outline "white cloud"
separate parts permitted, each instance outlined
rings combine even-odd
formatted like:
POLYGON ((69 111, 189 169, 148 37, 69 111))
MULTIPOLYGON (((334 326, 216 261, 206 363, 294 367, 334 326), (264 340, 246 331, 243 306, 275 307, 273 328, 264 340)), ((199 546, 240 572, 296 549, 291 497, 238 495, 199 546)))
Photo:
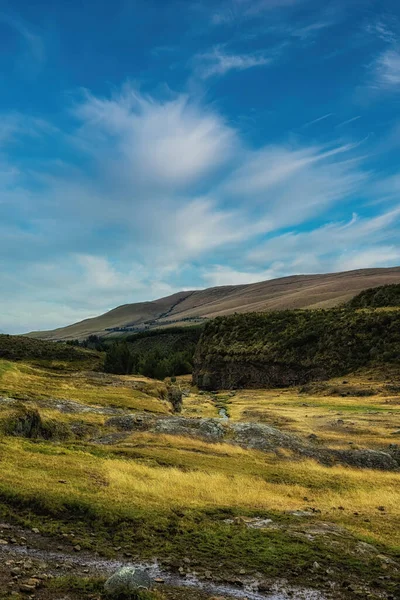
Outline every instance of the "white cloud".
POLYGON ((396 250, 397 231, 400 221, 400 207, 372 218, 360 218, 355 214, 348 223, 333 222, 314 229, 298 233, 292 232, 273 237, 257 249, 251 251, 247 258, 249 264, 265 265, 279 258, 282 263, 282 270, 286 273, 302 272, 306 273, 348 270, 355 268, 379 266, 389 266, 398 263, 400 259, 400 250, 396 250))
POLYGON ((0 316, 0 332, 22 333, 35 329, 46 329, 67 325, 80 320, 96 316, 124 303, 147 301, 172 294, 179 289, 165 281, 161 270, 155 269, 151 272, 140 264, 119 265, 117 269, 105 256, 69 254, 59 262, 31 262, 26 269, 13 274, 2 274, 2 310, 0 316))
MULTIPOLYGON (((66 157, 73 148, 73 161, 58 160, 57 156, 22 170, 10 161, 0 163, 0 280, 2 299, 1 329, 15 330, 21 313, 18 331, 60 325, 99 313, 120 304, 156 298, 186 287, 189 279, 193 288, 203 281, 208 285, 249 282, 300 271, 331 270, 347 257, 356 260, 355 254, 381 248, 380 260, 394 256, 387 249, 395 246, 390 237, 396 216, 393 211, 378 218, 355 219, 349 224, 336 223, 313 229, 310 225, 331 209, 342 214, 344 201, 350 198, 380 197, 382 193, 358 156, 359 146, 350 144, 323 146, 299 144, 266 145, 254 150, 216 110, 182 95, 159 100, 128 87, 110 99, 88 95, 74 108, 74 126, 63 132, 54 131, 66 157), (299 223, 310 233, 281 233, 299 223), (205 272, 204 264, 214 265, 205 272)), ((3 149, 19 135, 9 126, 4 128, 3 149)), ((37 137, 49 131, 45 123, 32 128, 37 137)), ((398 183, 395 178, 386 182, 385 197, 398 183)))
POLYGON ((254 283, 271 279, 280 276, 281 263, 278 263, 270 268, 265 270, 251 271, 240 271, 225 265, 214 265, 203 273, 203 279, 207 287, 223 286, 228 285, 240 285, 254 283))
POLYGON ((210 52, 197 55, 195 59, 198 74, 205 79, 215 76, 222 76, 231 71, 241 71, 257 67, 266 66, 272 62, 272 58, 267 56, 263 53, 241 54, 228 53, 221 47, 217 46, 210 52))
POLYGON ((111 145, 115 154, 110 158, 128 169, 131 177, 137 180, 147 180, 158 181, 162 186, 167 185, 178 186, 193 183, 216 169, 229 158, 237 143, 235 131, 226 125, 222 117, 216 113, 199 106, 184 95, 161 102, 145 96, 127 85, 122 93, 111 99, 97 98, 89 94, 83 103, 76 107, 76 115, 84 122, 80 134, 80 141, 88 150, 97 154, 102 150, 108 153, 111 145))
POLYGON ((346 255, 339 258, 337 264, 339 269, 344 270, 354 270, 366 268, 383 267, 390 265, 398 265, 400 262, 400 249, 395 246, 380 246, 375 248, 360 250, 362 251, 353 251, 346 255))
POLYGON ((376 89, 391 91, 389 90, 400 91, 400 52, 396 47, 391 47, 383 52, 377 59, 373 65, 373 76, 372 87, 376 89))

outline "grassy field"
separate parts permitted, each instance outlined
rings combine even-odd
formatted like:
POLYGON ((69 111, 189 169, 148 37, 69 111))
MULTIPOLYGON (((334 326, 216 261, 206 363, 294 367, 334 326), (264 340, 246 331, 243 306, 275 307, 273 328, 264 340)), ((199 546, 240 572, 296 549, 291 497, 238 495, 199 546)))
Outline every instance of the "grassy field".
MULTIPOLYGON (((301 582, 309 580, 315 562, 335 571, 331 577, 352 577, 371 582, 382 574, 384 561, 400 559, 400 473, 340 467, 325 467, 313 461, 296 459, 283 450, 280 455, 245 449, 225 443, 216 444, 185 437, 137 432, 104 445, 87 438, 52 442, 0 435, 0 517, 25 524, 57 537, 73 529, 81 546, 113 557, 117 547, 138 557, 182 560, 188 556, 203 568, 229 572, 243 568, 272 578, 284 574, 301 582), (260 529, 245 525, 259 518, 271 518, 270 526, 260 529), (364 554, 359 550, 365 542, 375 545, 376 551, 364 554)), ((346 447, 351 441, 359 447, 377 448, 398 439, 392 435, 399 423, 399 398, 393 391, 393 373, 389 388, 386 378, 370 371, 358 375, 307 389, 239 391, 235 393, 204 394, 191 387, 188 377, 179 378, 179 384, 189 394, 184 397, 183 416, 217 416, 223 406, 232 420, 265 422, 303 437, 313 434, 332 447, 346 447)), ((104 406, 166 414, 172 410, 162 396, 166 385, 141 378, 103 375, 89 372, 74 373, 0 360, 0 396, 24 399, 29 407, 37 406, 43 420, 59 421, 69 427, 78 420, 106 435, 106 415, 87 412, 87 407, 104 406), (54 398, 72 400, 83 405, 72 414, 59 412, 51 402, 54 398)), ((0 425, 16 410, 13 404, 0 402, 0 425)))
POLYGON ((0 451, 2 470, 0 489, 6 494, 44 507, 54 514, 62 513, 65 506, 72 505, 90 506, 94 512, 104 516, 112 506, 112 513, 124 519, 131 519, 140 511, 167 513, 177 508, 202 510, 230 508, 240 512, 257 512, 301 510, 310 505, 321 511, 319 519, 326 519, 394 549, 400 545, 400 531, 392 529, 399 516, 400 494, 398 473, 359 470, 340 467, 326 468, 311 461, 283 462, 274 457, 225 445, 212 445, 170 436, 158 436, 147 434, 136 434, 132 440, 122 446, 108 446, 99 450, 88 445, 80 448, 12 439, 2 440, 0 451), (384 503, 385 512, 381 513, 377 508, 384 503))
POLYGON ((163 413, 168 412, 167 403, 163 400, 166 396, 166 389, 163 383, 147 379, 143 377, 115 376, 101 373, 78 371, 72 372, 59 369, 39 367, 26 363, 16 363, 0 360, 0 395, 26 400, 62 399, 71 400, 85 404, 163 413))
MULTIPOLYGON (((395 368, 388 368, 384 377, 380 371, 368 370, 342 378, 333 379, 328 382, 311 384, 302 388, 250 390, 238 390, 234 394, 223 392, 212 394, 190 394, 184 405, 184 414, 191 417, 200 416, 216 417, 220 407, 225 407, 231 419, 237 421, 262 422, 302 436, 317 435, 319 441, 332 448, 344 448, 353 447, 378 449, 383 446, 396 442, 395 434, 399 431, 400 419, 400 375, 395 368)), ((182 386, 190 386, 189 378, 181 377, 182 386)))

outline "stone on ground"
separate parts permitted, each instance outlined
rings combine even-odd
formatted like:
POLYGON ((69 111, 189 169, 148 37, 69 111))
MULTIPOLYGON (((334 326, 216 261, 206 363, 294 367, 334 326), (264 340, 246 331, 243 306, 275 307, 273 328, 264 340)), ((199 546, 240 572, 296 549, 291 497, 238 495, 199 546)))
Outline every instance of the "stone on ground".
POLYGON ((127 566, 120 569, 107 580, 104 587, 105 591, 111 598, 116 597, 125 596, 129 597, 129 595, 140 589, 149 589, 151 586, 151 578, 145 570, 127 566))

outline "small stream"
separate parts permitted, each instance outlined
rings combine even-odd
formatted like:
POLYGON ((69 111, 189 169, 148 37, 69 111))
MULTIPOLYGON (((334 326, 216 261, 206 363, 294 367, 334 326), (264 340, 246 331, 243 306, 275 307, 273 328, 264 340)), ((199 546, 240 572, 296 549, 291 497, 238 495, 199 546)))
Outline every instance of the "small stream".
POLYGON ((220 408, 219 410, 219 414, 220 418, 224 421, 228 421, 229 419, 227 412, 228 411, 224 408, 220 408))
POLYGON ((82 553, 78 556, 57 552, 52 552, 15 545, 0 546, 0 555, 9 554, 41 560, 47 563, 65 563, 72 566, 90 569, 97 574, 105 576, 112 574, 122 567, 128 565, 147 570, 151 578, 161 580, 167 585, 175 587, 184 587, 202 591, 210 595, 225 596, 245 600, 327 600, 325 596, 316 591, 285 586, 281 589, 276 585, 276 590, 266 594, 258 592, 257 580, 250 578, 240 587, 200 580, 194 575, 179 576, 163 570, 156 561, 150 563, 113 560, 109 560, 82 553))

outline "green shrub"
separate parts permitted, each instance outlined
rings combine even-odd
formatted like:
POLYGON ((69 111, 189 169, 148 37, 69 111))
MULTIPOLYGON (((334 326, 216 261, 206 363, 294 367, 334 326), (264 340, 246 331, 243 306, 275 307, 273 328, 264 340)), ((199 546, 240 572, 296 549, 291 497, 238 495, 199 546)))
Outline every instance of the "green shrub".
POLYGON ((363 308, 394 307, 400 307, 400 284, 390 284, 382 286, 368 289, 363 291, 347 303, 349 307, 358 309, 363 308))
POLYGON ((65 343, 40 340, 31 338, 24 336, 19 336, 0 334, 0 358, 12 361, 20 361, 25 360, 42 364, 46 363, 51 368, 53 361, 64 361, 73 363, 74 367, 81 363, 87 368, 97 368, 101 359, 101 354, 95 351, 85 350, 65 343))
POLYGON ((106 357, 103 369, 108 372, 120 374, 138 373, 150 378, 162 380, 168 377, 174 377, 191 373, 193 369, 193 358, 196 346, 201 334, 202 328, 198 327, 183 327, 164 330, 156 330, 127 336, 122 340, 112 342, 104 340, 103 344, 106 349, 106 357))
POLYGON ((180 388, 176 385, 172 385, 168 387, 168 399, 172 406, 175 413, 180 413, 182 410, 182 392, 180 388))
POLYGON ((340 375, 370 364, 400 363, 400 311, 357 311, 347 308, 324 310, 292 310, 264 313, 253 313, 219 317, 207 323, 199 344, 195 360, 196 368, 201 369, 205 364, 209 373, 216 364, 220 365, 237 361, 241 362, 274 364, 292 368, 323 373, 327 377, 340 375))

